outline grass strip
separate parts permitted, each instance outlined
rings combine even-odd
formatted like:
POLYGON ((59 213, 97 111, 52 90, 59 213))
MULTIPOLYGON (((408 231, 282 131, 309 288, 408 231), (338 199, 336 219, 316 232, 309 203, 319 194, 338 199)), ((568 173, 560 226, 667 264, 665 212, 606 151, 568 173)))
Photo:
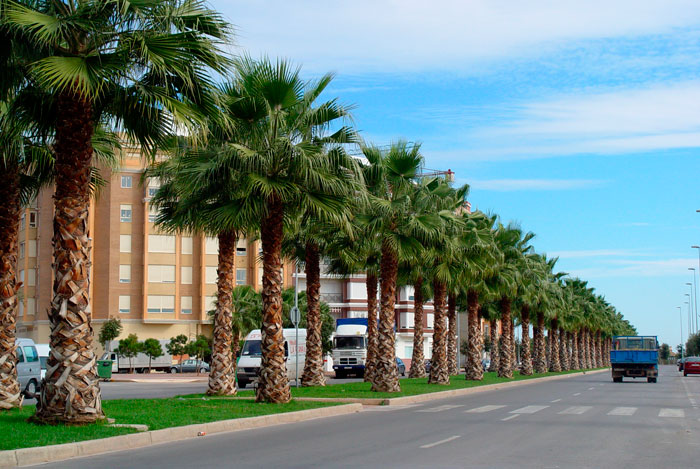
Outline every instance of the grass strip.
MULTIPOLYGON (((284 404, 267 404, 235 399, 209 399, 187 400, 175 398, 165 399, 132 399, 103 401, 103 409, 107 417, 115 419, 116 424, 145 424, 152 430, 201 423, 290 412, 339 405, 335 403, 296 401, 284 404)), ((9 450, 21 448, 52 445, 98 439, 137 432, 133 429, 110 427, 104 422, 83 426, 71 426, 59 425, 53 426, 30 423, 28 419, 35 413, 35 406, 26 406, 20 410, 16 409, 0 412, 0 434, 4 435, 0 440, 0 450, 9 450)))

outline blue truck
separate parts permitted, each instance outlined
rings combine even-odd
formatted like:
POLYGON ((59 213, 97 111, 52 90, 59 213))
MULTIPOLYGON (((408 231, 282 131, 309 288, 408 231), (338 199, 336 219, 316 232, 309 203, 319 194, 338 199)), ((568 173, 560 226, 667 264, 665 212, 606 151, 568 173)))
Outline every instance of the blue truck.
POLYGON ((649 383, 657 383, 658 371, 658 341, 656 336, 614 336, 610 356, 613 382, 622 382, 624 377, 641 378, 646 378, 649 383))

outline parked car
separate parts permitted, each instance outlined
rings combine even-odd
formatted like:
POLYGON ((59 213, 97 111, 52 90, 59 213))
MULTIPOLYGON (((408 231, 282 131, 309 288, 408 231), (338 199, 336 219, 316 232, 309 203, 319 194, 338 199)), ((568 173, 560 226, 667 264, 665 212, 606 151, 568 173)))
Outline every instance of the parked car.
POLYGON ((689 374, 700 374, 700 357, 692 356, 694 357, 687 357, 685 360, 683 372, 684 376, 686 376, 689 374))
POLYGON ((37 351, 39 355, 41 371, 41 379, 43 380, 45 376, 46 370, 46 365, 48 358, 50 350, 49 344, 35 344, 37 351))
POLYGON ((35 393, 39 392, 41 380, 41 369, 39 355, 36 347, 32 339, 18 338, 16 342, 17 365, 16 366, 18 379, 22 393, 28 398, 33 398, 35 393))
POLYGON ((426 359, 424 362, 424 366, 425 366, 426 373, 430 373, 431 361, 430 359, 426 359))
POLYGON ((482 366, 484 371, 485 371, 490 367, 491 361, 492 360, 484 358, 483 360, 482 358, 482 366))
POLYGON ((402 376, 405 376, 406 372, 406 367, 404 363, 400 358, 396 357, 396 361, 398 373, 402 376))
POLYGON ((207 373, 210 371, 210 366, 206 362, 199 360, 191 359, 183 361, 181 365, 173 365, 170 369, 170 373, 176 373, 197 372, 197 368, 199 365, 199 371, 207 373))
POLYGON ((686 359, 687 358, 683 358, 678 360, 678 372, 683 371, 684 367, 684 362, 686 359))

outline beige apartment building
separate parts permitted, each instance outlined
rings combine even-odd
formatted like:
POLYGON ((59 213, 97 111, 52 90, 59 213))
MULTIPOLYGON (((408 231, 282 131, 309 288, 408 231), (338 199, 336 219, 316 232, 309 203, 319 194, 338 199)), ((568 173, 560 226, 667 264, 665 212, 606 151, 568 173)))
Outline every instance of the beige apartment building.
MULTIPOLYGON (((216 291, 218 242, 216 238, 166 234, 154 227, 155 214, 150 205, 150 199, 158 187, 157 181, 143 181, 144 162, 136 149, 126 149, 121 169, 105 176, 110 183, 101 188, 93 201, 90 218, 90 232, 93 240, 90 294, 94 330, 96 337, 105 319, 119 317, 124 327, 122 337, 135 332, 142 341, 147 338, 166 339, 182 333, 192 338, 201 333, 210 335, 212 326, 207 314, 213 307, 216 291)), ((48 343, 50 330, 47 312, 50 306, 52 287, 53 190, 45 189, 23 213, 20 220, 18 278, 23 284, 20 293, 18 336, 31 338, 38 343, 48 343)), ((248 284, 259 290, 261 286, 262 268, 257 260, 261 243, 242 239, 237 246, 236 267, 236 284, 248 284)), ((293 267, 285 265, 282 272, 285 287, 292 286, 293 267)))

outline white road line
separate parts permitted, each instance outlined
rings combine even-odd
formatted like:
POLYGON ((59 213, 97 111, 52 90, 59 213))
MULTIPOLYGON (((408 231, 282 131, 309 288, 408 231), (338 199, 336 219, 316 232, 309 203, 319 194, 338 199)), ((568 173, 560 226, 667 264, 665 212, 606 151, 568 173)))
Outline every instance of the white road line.
POLYGON ((550 406, 542 406, 530 405, 532 406, 528 406, 518 409, 514 410, 509 413, 513 414, 533 414, 544 409, 548 408, 550 406))
POLYGON ((407 404, 409 405, 387 406, 375 406, 377 405, 369 406, 364 406, 362 411, 377 412, 383 412, 403 410, 405 409, 417 407, 422 404, 407 404))
POLYGON ((615 416, 629 416, 634 415, 634 413, 639 409, 635 407, 617 407, 615 408, 606 414, 608 415, 615 416))
POLYGON ((683 409, 674 409, 664 408, 659 411, 658 417, 680 418, 684 418, 685 417, 685 413, 683 409))
POLYGON ((521 414, 514 414, 516 415, 512 415, 508 417, 501 419, 503 421, 507 421, 515 418, 519 416, 521 414))
POLYGON ((587 389, 589 390, 594 390, 595 388, 594 387, 590 387, 590 388, 587 389))
POLYGON ((591 406, 573 406, 575 407, 570 407, 560 412, 558 412, 558 414, 563 415, 578 415, 582 414, 586 412, 592 408, 591 406))
POLYGON ((572 394, 575 396, 578 396, 582 393, 574 393, 576 394, 572 394))
POLYGON ((488 405, 484 406, 475 408, 465 411, 465 413, 483 413, 488 412, 506 407, 505 405, 488 405))
POLYGON ((462 407, 465 405, 441 405, 443 406, 439 406, 431 408, 419 410, 415 411, 417 412, 440 412, 453 409, 456 408, 462 407))
POLYGON ((551 403, 554 403, 559 402, 562 400, 560 399, 554 399, 556 400, 552 400, 551 403))
POLYGON ((420 446, 421 449, 425 449, 434 447, 454 440, 460 438, 459 434, 454 436, 433 443, 420 446))

